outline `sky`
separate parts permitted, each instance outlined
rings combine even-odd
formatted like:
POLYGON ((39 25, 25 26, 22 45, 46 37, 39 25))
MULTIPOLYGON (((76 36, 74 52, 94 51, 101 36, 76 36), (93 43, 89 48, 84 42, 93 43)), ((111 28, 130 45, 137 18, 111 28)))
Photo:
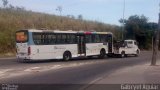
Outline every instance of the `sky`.
MULTIPOLYGON (((69 15, 73 15, 77 17, 78 15, 82 15, 84 19, 89 20, 97 21, 105 23, 110 24, 120 25, 119 21, 122 17, 123 19, 123 12, 124 0, 8 0, 9 2, 9 4, 11 4, 14 6, 20 6, 25 7, 25 9, 34 11, 39 12, 44 12, 46 13, 60 15, 60 13, 55 9, 59 6, 63 7, 62 8, 62 15, 65 16, 69 15)), ((160 0, 125 0, 125 19, 128 19, 129 16, 134 15, 143 15, 147 17, 150 23, 151 22, 158 22, 158 14, 160 9, 159 8, 159 4, 160 0)), ((2 6, 2 2, 0 2, 1 7, 2 6)))

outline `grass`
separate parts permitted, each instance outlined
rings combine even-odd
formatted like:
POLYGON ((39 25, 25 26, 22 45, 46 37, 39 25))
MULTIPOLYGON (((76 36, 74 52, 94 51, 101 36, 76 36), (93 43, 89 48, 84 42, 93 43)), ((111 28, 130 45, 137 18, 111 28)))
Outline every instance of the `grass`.
POLYGON ((17 55, 14 53, 0 53, 0 58, 6 58, 11 57, 15 57, 17 55))

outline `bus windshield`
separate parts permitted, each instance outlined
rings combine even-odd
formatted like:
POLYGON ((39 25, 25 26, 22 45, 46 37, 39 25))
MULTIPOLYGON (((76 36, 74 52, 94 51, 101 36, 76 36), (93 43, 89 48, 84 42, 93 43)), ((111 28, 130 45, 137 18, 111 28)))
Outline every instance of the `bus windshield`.
POLYGON ((20 31, 16 32, 16 42, 19 43, 24 43, 28 41, 28 35, 27 31, 20 31))

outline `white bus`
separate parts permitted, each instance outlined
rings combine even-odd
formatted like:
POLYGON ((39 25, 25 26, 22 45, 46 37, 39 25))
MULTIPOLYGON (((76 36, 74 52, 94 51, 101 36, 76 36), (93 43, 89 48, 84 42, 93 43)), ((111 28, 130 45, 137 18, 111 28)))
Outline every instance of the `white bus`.
POLYGON ((111 53, 112 53, 112 33, 110 32, 96 32, 76 31, 69 31, 49 30, 40 30, 30 29, 28 30, 20 30, 16 32, 16 45, 17 55, 16 55, 18 60, 22 60, 27 61, 36 60, 53 59, 57 59, 70 60, 71 58, 84 56, 86 57, 99 56, 100 58, 104 58, 106 54, 111 53))

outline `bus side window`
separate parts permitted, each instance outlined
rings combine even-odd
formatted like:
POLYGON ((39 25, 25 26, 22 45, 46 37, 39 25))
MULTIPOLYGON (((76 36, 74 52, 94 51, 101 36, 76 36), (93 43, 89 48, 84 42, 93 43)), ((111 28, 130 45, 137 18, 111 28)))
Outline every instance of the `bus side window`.
POLYGON ((66 43, 69 44, 70 44, 70 35, 68 34, 66 34, 66 43))
POLYGON ((37 33, 37 44, 40 45, 41 43, 41 34, 39 33, 37 33))
POLYGON ((86 35, 86 43, 92 43, 92 39, 91 35, 86 35))
POLYGON ((49 45, 49 33, 45 33, 45 45, 49 45))
POLYGON ((33 38, 34 44, 39 45, 41 44, 41 34, 36 32, 33 33, 33 38))
POLYGON ((77 42, 77 37, 78 36, 74 35, 74 44, 78 43, 77 42))
POLYGON ((55 44, 56 42, 56 35, 55 34, 51 34, 51 44, 55 44))
POLYGON ((47 38, 47 34, 46 33, 42 33, 42 37, 41 35, 42 39, 41 37, 42 44, 41 42, 42 45, 47 45, 47 40, 48 42, 47 38))
POLYGON ((66 34, 63 34, 61 38, 61 43, 64 44, 66 43, 66 38, 67 40, 66 34))
POLYGON ((96 43, 95 35, 92 35, 92 43, 96 43))
POLYGON ((108 34, 110 35, 107 35, 107 42, 110 43, 112 42, 112 35, 108 34))
POLYGON ((52 43, 52 34, 48 33, 48 45, 51 45, 52 43))
POLYGON ((95 35, 95 37, 96 43, 100 43, 100 39, 99 35, 95 35))
POLYGON ((75 44, 76 42, 75 43, 76 39, 76 36, 72 34, 70 36, 70 44, 75 44))
POLYGON ((41 45, 45 44, 44 43, 44 33, 41 33, 41 45))
POLYGON ((103 35, 99 35, 100 39, 100 41, 101 43, 105 41, 104 40, 103 35))
POLYGON ((37 45, 37 37, 38 39, 37 35, 38 37, 37 33, 34 33, 32 34, 34 43, 35 44, 37 45))
POLYGON ((105 45, 107 45, 107 36, 105 35, 101 35, 100 39, 101 37, 101 42, 105 45))
POLYGON ((36 44, 39 45, 41 44, 41 34, 39 33, 37 33, 36 38, 37 36, 36 40, 36 44))
POLYGON ((56 44, 61 44, 61 34, 56 34, 56 38, 57 36, 56 40, 56 44))

